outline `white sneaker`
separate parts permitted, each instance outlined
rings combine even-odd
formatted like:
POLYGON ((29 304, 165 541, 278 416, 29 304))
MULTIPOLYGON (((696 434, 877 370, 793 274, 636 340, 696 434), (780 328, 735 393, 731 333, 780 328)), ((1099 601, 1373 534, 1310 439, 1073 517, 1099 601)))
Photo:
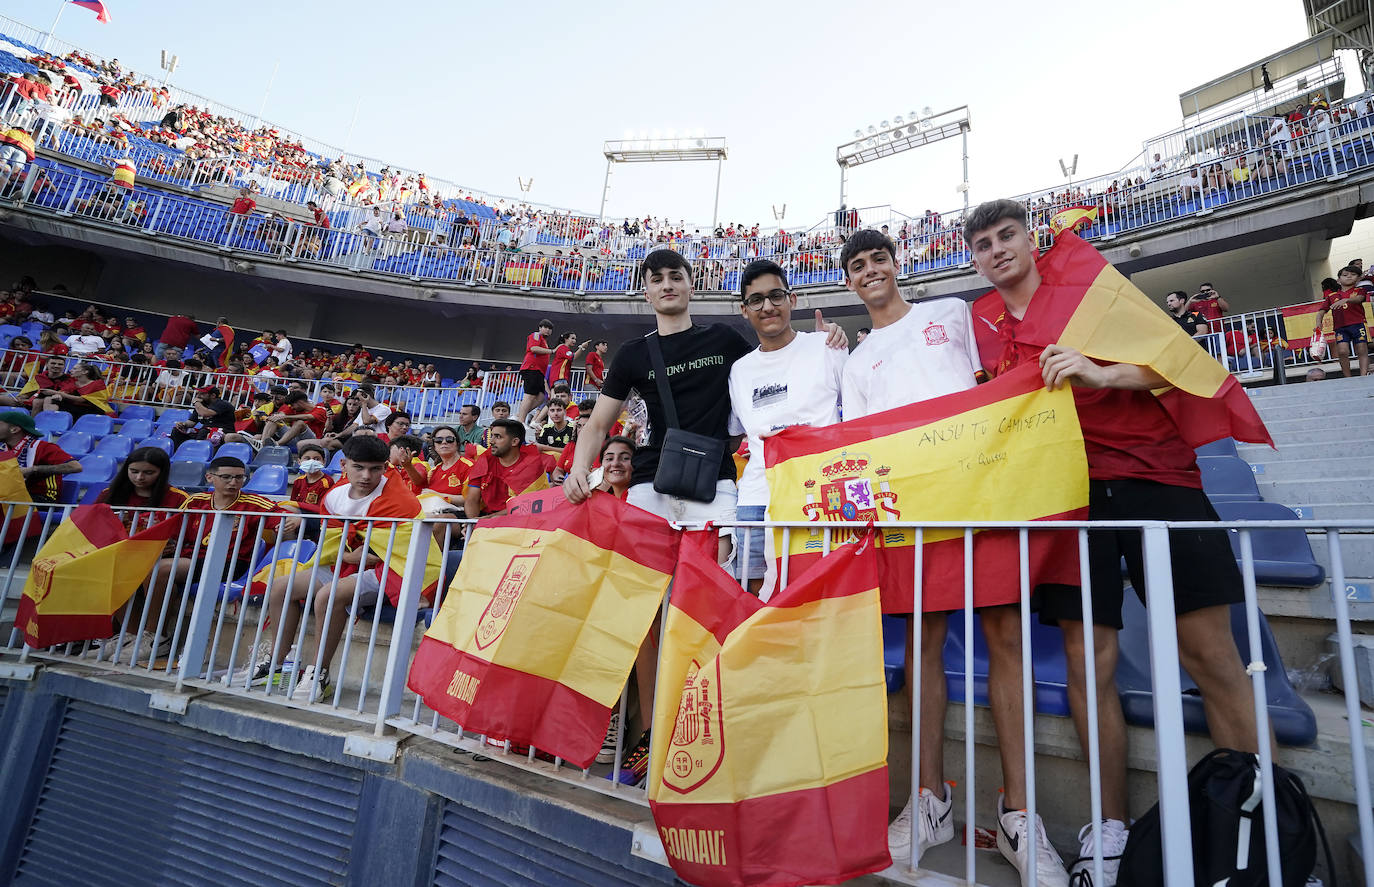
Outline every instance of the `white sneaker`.
MULTIPOLYGON (((998 848, 1002 855, 1017 868, 1023 885, 1029 885, 1029 848, 1028 817, 1025 810, 1006 811, 999 798, 999 826, 997 838, 998 848)), ((1044 830, 1043 821, 1037 814, 1036 823, 1036 875, 1038 887, 1069 887, 1069 880, 1062 859, 1049 841, 1044 830)))
POLYGON ((614 762, 615 753, 620 720, 619 711, 612 714, 603 744, 596 757, 596 762, 600 764, 609 764, 614 762))
MULTIPOLYGON (((264 639, 255 648, 247 663, 221 679, 222 683, 227 686, 259 686, 266 683, 271 665, 273 643, 264 639)), ((282 670, 286 663, 278 663, 278 671, 282 670)))
POLYGON ((293 701, 304 702, 317 702, 330 690, 328 670, 322 667, 317 673, 314 664, 305 666, 297 683, 289 698, 293 701))
POLYGON ((1122 820, 1106 819, 1101 821, 1102 847, 1102 865, 1103 883, 1099 885, 1094 884, 1094 842, 1095 824, 1090 822, 1080 830, 1079 837, 1081 846, 1079 856, 1070 866, 1070 882, 1076 887, 1114 887, 1116 881, 1129 832, 1122 820))
POLYGON ((144 631, 139 634, 134 644, 134 651, 131 662, 136 663, 145 659, 145 653, 150 661, 166 658, 172 652, 172 639, 162 636, 158 636, 150 631, 144 631))
MULTIPOLYGON (((954 823, 952 815, 953 800, 949 785, 945 784, 945 799, 938 799, 929 788, 920 788, 916 814, 918 818, 918 856, 930 847, 952 840, 954 836, 954 823)), ((910 856, 911 832, 913 805, 909 802, 889 827, 888 836, 889 849, 895 863, 899 864, 910 856)))

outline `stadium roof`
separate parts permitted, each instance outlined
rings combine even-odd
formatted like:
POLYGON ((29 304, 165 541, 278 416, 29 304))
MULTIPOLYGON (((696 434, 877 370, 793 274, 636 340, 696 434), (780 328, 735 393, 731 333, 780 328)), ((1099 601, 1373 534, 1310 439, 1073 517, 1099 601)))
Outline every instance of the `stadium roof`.
POLYGON ((1335 49, 1368 49, 1373 47, 1371 29, 1371 0, 1338 0, 1334 3, 1327 0, 1302 0, 1310 37, 1315 37, 1324 33, 1334 32, 1336 38, 1335 49))
MULTIPOLYGON (((1265 90, 1263 69, 1273 84, 1307 71, 1330 68, 1337 71, 1339 66, 1332 61, 1338 35, 1331 31, 1327 32, 1310 38, 1180 94, 1179 99, 1182 115, 1186 118, 1195 116, 1239 97, 1265 90)), ((1330 93, 1335 91, 1326 77, 1313 78, 1313 87, 1319 79, 1330 93)))

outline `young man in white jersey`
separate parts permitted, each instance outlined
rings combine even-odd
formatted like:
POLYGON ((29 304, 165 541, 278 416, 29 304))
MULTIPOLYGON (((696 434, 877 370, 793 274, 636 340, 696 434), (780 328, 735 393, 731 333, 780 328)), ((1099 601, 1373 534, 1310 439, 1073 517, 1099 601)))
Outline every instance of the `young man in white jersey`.
MULTIPOLYGON (((897 266, 893 241, 875 230, 861 230, 848 239, 840 256, 847 285, 867 306, 873 329, 845 363, 841 393, 846 421, 971 388, 984 378, 968 305, 958 298, 938 298, 910 304, 903 300, 896 282, 897 266)), ((998 846, 1027 882, 1028 826, 1025 807, 1024 730, 1019 606, 1005 605, 978 608, 989 653, 989 701, 998 736, 1004 784, 999 816, 1012 841, 998 846)), ((917 816, 918 852, 954 838, 953 798, 943 773, 944 723, 948 692, 942 659, 949 614, 929 611, 921 616, 922 637, 920 735, 920 796, 910 801, 889 828, 889 845, 895 861, 911 855, 911 816, 917 816)), ((1068 879, 1062 862, 1045 839, 1038 840, 1037 881, 1043 887, 1067 887, 1068 879)), ((906 686, 914 687, 912 634, 907 631, 906 686)))
MULTIPOLYGON (((796 305, 796 296, 791 292, 783 269, 772 260, 758 259, 745 267, 741 276, 741 313, 758 337, 759 347, 737 360, 730 370, 729 387, 731 405, 730 434, 747 436, 749 457, 739 481, 736 515, 738 521, 763 521, 770 496, 764 469, 763 439, 786 427, 797 425, 827 426, 838 422, 841 376, 849 351, 827 347, 825 332, 797 332, 791 325, 792 312, 796 305)), ((763 586, 768 564, 764 551, 765 530, 736 528, 736 574, 747 589, 757 594, 763 586)))

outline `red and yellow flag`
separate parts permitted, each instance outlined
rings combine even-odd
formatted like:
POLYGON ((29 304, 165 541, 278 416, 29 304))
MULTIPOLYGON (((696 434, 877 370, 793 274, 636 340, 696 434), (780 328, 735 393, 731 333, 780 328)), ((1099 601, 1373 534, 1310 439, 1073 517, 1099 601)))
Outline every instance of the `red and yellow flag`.
POLYGON ((221 353, 218 359, 219 366, 223 369, 227 369, 229 363, 232 358, 232 349, 235 338, 235 333, 232 327, 227 324, 219 324, 215 329, 220 334, 223 343, 221 353))
POLYGON ((408 684, 430 707, 469 730, 547 751, 583 768, 594 761, 640 645, 657 614, 677 558, 680 534, 662 519, 600 492, 581 505, 569 504, 560 490, 524 497, 512 504, 512 513, 479 521, 442 606, 415 655, 408 684))
POLYGON ((887 693, 884 685, 877 566, 872 540, 832 552, 765 605, 743 591, 715 562, 716 535, 704 531, 684 540, 665 625, 656 691, 649 788, 651 810, 669 862, 682 880, 704 886, 832 884, 888 867, 887 693))
MULTIPOLYGON (((879 568, 885 613, 913 613, 916 530, 884 527, 890 522, 1071 520, 1087 516, 1088 476, 1084 445, 1070 390, 1046 391, 1037 367, 1025 366, 972 389, 826 427, 792 427, 764 440, 766 472, 770 494, 769 519, 781 522, 809 522, 812 528, 774 531, 774 552, 790 554, 788 574, 797 577, 831 547, 854 542, 866 532, 862 529, 826 529, 827 522, 875 522, 880 533, 879 568)), ((960 529, 923 531, 922 608, 924 612, 960 609, 964 602, 964 532, 960 529)), ((1015 531, 977 531, 974 536, 974 606, 1014 603, 1019 599, 1019 540, 1015 531)), ((1031 583, 1078 584, 1077 544, 1072 533, 1044 531, 1029 534, 1031 583)))
POLYGON ((1050 218, 1048 223, 1052 232, 1056 237, 1066 230, 1076 231, 1081 227, 1091 226, 1097 219, 1099 211, 1099 206, 1075 206, 1061 211, 1050 218))
POLYGON ((162 521, 131 537, 108 504, 98 504, 77 508, 55 530, 34 558, 14 622, 32 648, 108 637, 113 615, 146 579, 179 525, 178 517, 162 521))
MULTIPOLYGON (((1017 342, 1045 347, 1053 343, 1078 350, 1092 359, 1150 367, 1171 386, 1154 392, 1187 443, 1193 448, 1226 437, 1248 442, 1273 444, 1270 436, 1248 396, 1233 376, 1157 305, 1114 268, 1094 247, 1067 231, 1036 262, 1042 281, 1032 300, 1034 315, 1029 311, 1016 330, 1017 342)), ((972 310, 981 343, 1000 328, 1006 306, 995 290, 977 299, 972 310)))
POLYGON ((75 392, 92 405, 108 416, 117 415, 109 403, 109 393, 106 384, 103 380, 97 379, 77 388, 75 392))
MULTIPOLYGON (((1317 314, 1325 307, 1321 300, 1297 305, 1282 307, 1285 333, 1284 337, 1291 348, 1305 348, 1310 344, 1317 314)), ((1334 331, 1332 318, 1329 312, 1322 322, 1323 339, 1328 342, 1334 342, 1334 331)), ((1371 304, 1367 300, 1363 305, 1366 321, 1366 327, 1374 326, 1374 315, 1371 304)))

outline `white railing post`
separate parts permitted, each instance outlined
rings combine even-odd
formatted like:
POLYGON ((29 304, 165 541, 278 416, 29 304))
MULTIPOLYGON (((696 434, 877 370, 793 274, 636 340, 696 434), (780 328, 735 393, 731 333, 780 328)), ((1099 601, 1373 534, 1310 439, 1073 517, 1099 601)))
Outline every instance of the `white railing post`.
POLYGON ((1187 777, 1188 769, 1185 745, 1171 558, 1167 523, 1149 522, 1142 529, 1145 583, 1149 604, 1147 608, 1155 732, 1158 761, 1157 776, 1165 881, 1171 887, 1194 887, 1190 811, 1187 777))
MULTIPOLYGON (((1330 529, 1326 531, 1331 568, 1331 588, 1337 633, 1342 682, 1352 759, 1352 776, 1355 790, 1361 861, 1364 885, 1374 884, 1374 809, 1372 809, 1366 746, 1364 736, 1350 615, 1346 593, 1346 578, 1339 530, 1330 529)), ((1334 873, 1328 873, 1328 879, 1334 878, 1334 873)))
POLYGON ((212 630, 220 585, 226 581, 226 572, 237 519, 227 512, 215 512, 209 530, 209 540, 200 564, 199 579, 188 577, 188 587, 197 587, 189 627, 178 663, 176 689, 181 690, 187 678, 202 673, 206 649, 212 630))
POLYGON ((406 554, 406 565, 402 578, 382 684, 374 733, 381 737, 386 731, 386 720, 398 714, 408 675, 411 652, 429 548, 433 541, 433 521, 416 521, 412 525, 410 542, 406 554))

